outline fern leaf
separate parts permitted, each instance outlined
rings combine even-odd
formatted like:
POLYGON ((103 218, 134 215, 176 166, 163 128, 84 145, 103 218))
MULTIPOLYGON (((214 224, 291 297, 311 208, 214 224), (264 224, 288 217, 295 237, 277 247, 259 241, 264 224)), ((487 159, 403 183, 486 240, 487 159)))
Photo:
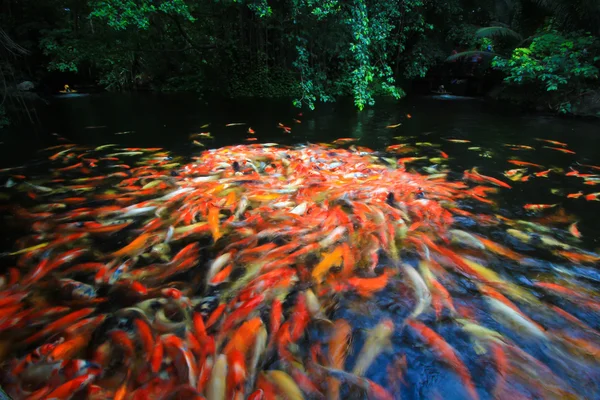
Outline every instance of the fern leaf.
POLYGON ((469 51, 461 52, 450 56, 444 61, 448 62, 457 60, 461 58, 474 56, 479 55, 483 56, 485 58, 490 58, 496 56, 497 54, 493 52, 485 51, 480 51, 474 50, 476 51, 469 51))
POLYGON ((520 34, 508 28, 499 26, 494 26, 490 27, 487 27, 476 30, 476 38, 482 38, 486 37, 488 38, 497 36, 506 37, 510 37, 514 38, 518 40, 523 40, 520 34))

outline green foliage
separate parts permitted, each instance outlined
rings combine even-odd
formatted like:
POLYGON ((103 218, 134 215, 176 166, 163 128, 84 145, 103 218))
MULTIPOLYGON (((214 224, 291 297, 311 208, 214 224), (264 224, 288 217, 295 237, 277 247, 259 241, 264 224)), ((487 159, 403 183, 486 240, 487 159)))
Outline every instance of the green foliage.
POLYGON ((112 28, 118 30, 124 30, 131 26, 140 29, 148 29, 150 25, 150 20, 154 13, 161 13, 169 15, 178 15, 183 17, 189 21, 195 20, 190 13, 187 5, 184 0, 164 0, 160 1, 144 0, 91 0, 89 4, 91 9, 90 17, 105 21, 112 28))
POLYGON ((50 60, 47 67, 49 71, 72 72, 78 72, 78 67, 81 63, 83 58, 79 41, 70 35, 71 31, 68 29, 56 29, 52 30, 45 30, 42 32, 43 36, 40 42, 40 46, 44 55, 49 56, 50 60))
MULTIPOLYGON (((46 71, 75 74, 83 81, 97 84, 109 90, 147 89, 161 91, 184 91, 223 96, 293 97, 295 106, 314 108, 318 102, 330 102, 341 96, 352 96, 358 110, 374 104, 376 96, 382 95, 400 98, 405 94, 400 86, 425 77, 454 50, 460 52, 447 60, 453 60, 477 54, 487 60, 497 55, 504 55, 507 63, 512 59, 515 43, 521 40, 519 32, 535 32, 544 20, 550 26, 564 26, 564 20, 555 13, 564 12, 580 16, 595 7, 590 0, 581 0, 583 5, 569 6, 568 0, 462 0, 268 0, 21 0, 13 6, 11 16, 0 14, 0 23, 12 32, 19 43, 35 51, 24 71, 43 65, 44 71, 36 70, 35 74, 42 77, 46 71)), ((578 54, 566 63, 545 60, 539 48, 543 43, 537 41, 535 54, 514 54, 524 65, 503 66, 499 57, 497 66, 511 76, 510 68, 524 71, 550 65, 553 70, 546 73, 544 83, 556 86, 558 93, 565 84, 563 80, 591 80, 592 71, 578 54), (578 60, 586 65, 579 67, 563 66, 578 60), (566 75, 560 68, 572 69, 572 73, 566 75)), ((527 86, 539 78, 526 76, 527 86)), ((582 47, 575 41, 573 47, 582 47)))
POLYGON ((555 92, 553 96, 556 109, 563 113, 570 112, 571 103, 567 99, 573 95, 577 95, 598 82, 600 62, 600 43, 598 39, 590 35, 581 32, 577 33, 563 34, 556 31, 550 31, 534 38, 529 47, 514 49, 510 58, 497 57, 493 62, 493 66, 501 70, 506 74, 505 81, 511 85, 525 85, 548 92, 555 92))

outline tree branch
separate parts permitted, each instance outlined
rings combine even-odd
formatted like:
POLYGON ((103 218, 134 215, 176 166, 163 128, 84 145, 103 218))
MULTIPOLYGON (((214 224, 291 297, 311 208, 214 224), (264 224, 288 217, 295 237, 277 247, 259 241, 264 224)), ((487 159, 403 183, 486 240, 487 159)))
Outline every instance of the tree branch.
POLYGON ((181 25, 180 21, 174 16, 170 14, 170 17, 174 22, 177 28, 186 42, 188 43, 189 47, 197 51, 197 52, 202 53, 202 50, 214 48, 216 48, 216 45, 212 44, 210 44, 196 45, 181 25))

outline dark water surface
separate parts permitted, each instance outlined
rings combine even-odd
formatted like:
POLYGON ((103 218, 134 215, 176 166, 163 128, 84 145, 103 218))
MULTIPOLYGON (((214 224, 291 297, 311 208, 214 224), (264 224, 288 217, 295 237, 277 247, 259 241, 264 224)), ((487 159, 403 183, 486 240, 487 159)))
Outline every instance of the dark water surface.
MULTIPOLYGON (((56 133, 78 144, 93 146, 111 143, 135 147, 163 147, 178 154, 194 154, 203 150, 191 145, 188 135, 208 130, 215 139, 204 143, 209 148, 245 143, 248 126, 253 128, 259 141, 289 144, 329 142, 341 137, 358 138, 357 144, 379 150, 396 143, 395 136, 415 136, 412 142, 438 142, 450 157, 451 170, 460 172, 478 165, 481 173, 497 177, 504 171, 519 167, 505 163, 511 157, 543 165, 547 168, 558 167, 566 169, 576 163, 600 165, 600 121, 571 119, 501 110, 479 99, 441 99, 437 96, 404 99, 399 102, 381 99, 374 108, 358 112, 349 100, 319 105, 316 111, 303 110, 302 124, 295 124, 299 111, 286 100, 249 100, 222 101, 200 100, 193 95, 123 94, 100 94, 74 98, 56 97, 48 106, 41 106, 38 111, 43 127, 41 132, 6 132, 0 150, 0 166, 19 165, 36 154, 32 150, 58 143, 52 133, 56 133), (564 154, 541 146, 550 144, 539 142, 534 138, 543 138, 567 143, 576 155, 564 154), (536 151, 512 151, 502 144, 520 144, 534 146, 536 151), (445 143, 442 138, 470 139, 468 144, 445 143), (280 122, 294 129, 287 135, 276 125, 280 122), (223 125, 242 121, 248 125, 228 127, 223 125), (483 151, 468 151, 467 147, 481 147, 483 151), (395 129, 386 129, 386 125, 403 124, 395 129), (121 136, 114 133, 132 131, 121 136)), ((539 179, 516 185, 513 191, 505 191, 502 206, 518 212, 524 203, 553 203, 560 201, 566 210, 581 216, 580 228, 589 245, 598 246, 600 242, 600 215, 595 204, 579 200, 569 200, 550 194, 550 189, 559 188, 568 193, 582 190, 586 193, 600 191, 600 187, 582 185, 580 179, 551 174, 548 179, 539 179)))
MULTIPOLYGON (((577 222, 583 238, 576 246, 583 251, 598 252, 600 245, 600 203, 579 198, 567 198, 567 194, 581 191, 585 194, 600 192, 600 185, 586 185, 582 178, 564 175, 573 168, 583 173, 595 173, 584 164, 600 166, 600 122, 539 115, 529 115, 497 110, 482 101, 427 98, 405 99, 399 102, 380 100, 374 108, 357 112, 349 101, 322 105, 315 111, 302 110, 302 115, 286 101, 245 100, 222 102, 201 101, 185 95, 119 95, 107 94, 72 98, 58 98, 38 111, 44 132, 19 132, 4 136, 0 151, 2 168, 35 161, 42 172, 45 164, 37 149, 60 143, 54 133, 74 143, 91 147, 112 143, 130 147, 162 147, 176 155, 191 156, 204 150, 191 144, 190 133, 210 132, 214 140, 202 140, 207 149, 245 143, 249 126, 256 132, 257 143, 273 142, 288 145, 311 143, 327 143, 339 138, 358 138, 354 144, 382 151, 388 146, 400 143, 412 143, 428 159, 406 166, 422 174, 424 168, 435 166, 431 159, 441 157, 440 149, 450 157, 440 161, 450 169, 449 180, 461 180, 463 171, 476 167, 480 173, 509 183, 513 189, 502 189, 494 197, 494 206, 466 204, 465 209, 518 220, 545 222, 544 218, 563 210, 572 216, 568 223, 577 222), (505 171, 520 168, 507 162, 510 158, 542 165, 544 170, 552 169, 547 178, 534 176, 526 182, 512 182, 502 175, 505 171), (543 147, 551 145, 535 138, 565 142, 574 155, 543 147), (533 213, 523 209, 524 204, 558 204, 547 212, 533 213), (515 149, 505 144, 531 146, 535 150, 515 149), (446 139, 467 139, 470 143, 453 143, 446 139), (277 123, 292 127, 286 134, 277 123), (240 126, 225 127, 230 123, 247 123, 240 126), (415 136, 411 139, 393 139, 399 136, 415 136), (396 129, 385 127, 401 123, 396 129)), ((456 217, 456 228, 487 237, 522 254, 524 262, 505 262, 487 266, 511 280, 540 299, 559 306, 576 316, 592 330, 582 337, 599 350, 600 308, 600 270, 597 263, 574 264, 554 256, 554 251, 532 242, 525 244, 500 229, 483 227, 468 218, 456 217), (565 276, 597 302, 595 307, 587 308, 567 296, 548 296, 532 284, 538 279, 564 283, 565 276)), ((411 399, 425 398, 454 399, 468 398, 453 367, 433 356, 413 329, 392 334, 393 346, 382 353, 367 372, 366 377, 389 390, 396 398, 411 399), (397 354, 405 354, 407 365, 398 364, 397 354)), ((472 296, 477 289, 465 278, 451 288, 455 304, 470 312, 474 320, 505 335, 559 376, 566 384, 577 389, 575 398, 600 398, 600 353, 572 357, 572 350, 499 323, 487 309, 483 300, 472 296)), ((401 282, 365 301, 352 294, 340 293, 335 310, 329 310, 331 319, 346 319, 354 329, 354 340, 345 366, 353 366, 369 330, 386 317, 399 327, 415 305, 411 289, 401 282)), ((431 311, 423 320, 453 346, 467 366, 481 399, 495 398, 492 389, 499 379, 494 358, 477 342, 445 317, 436 322, 431 311)), ((549 375, 531 370, 527 375, 508 380, 511 387, 497 398, 538 398, 541 392, 552 398, 570 398, 564 392, 538 389, 549 375)), ((550 319, 545 311, 539 322, 553 332, 565 332, 578 336, 572 325, 550 319)), ((548 234, 561 242, 573 243, 566 226, 549 228, 548 234)), ((365 392, 348 383, 341 387, 345 398, 365 398, 365 392)), ((319 327, 312 326, 306 333, 310 342, 325 340, 319 327)), ((536 307, 518 302, 523 312, 537 321, 536 307)), ((15 251, 8 234, 3 237, 3 251, 15 251)), ((513 353, 508 363, 521 363, 513 353)), ((530 168, 529 175, 542 169, 530 168)))

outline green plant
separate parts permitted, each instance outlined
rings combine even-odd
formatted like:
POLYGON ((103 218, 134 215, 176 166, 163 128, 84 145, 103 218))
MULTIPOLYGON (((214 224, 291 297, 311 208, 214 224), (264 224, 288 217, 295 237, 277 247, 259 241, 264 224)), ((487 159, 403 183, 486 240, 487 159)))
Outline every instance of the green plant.
POLYGON ((521 47, 514 50, 509 58, 497 57, 493 60, 492 65, 507 74, 504 81, 511 85, 526 85, 552 93, 553 102, 552 107, 563 114, 571 111, 571 103, 568 99, 578 95, 593 85, 597 83, 599 77, 600 55, 600 44, 598 39, 589 34, 581 32, 562 34, 554 30, 536 36, 528 47, 521 47))

